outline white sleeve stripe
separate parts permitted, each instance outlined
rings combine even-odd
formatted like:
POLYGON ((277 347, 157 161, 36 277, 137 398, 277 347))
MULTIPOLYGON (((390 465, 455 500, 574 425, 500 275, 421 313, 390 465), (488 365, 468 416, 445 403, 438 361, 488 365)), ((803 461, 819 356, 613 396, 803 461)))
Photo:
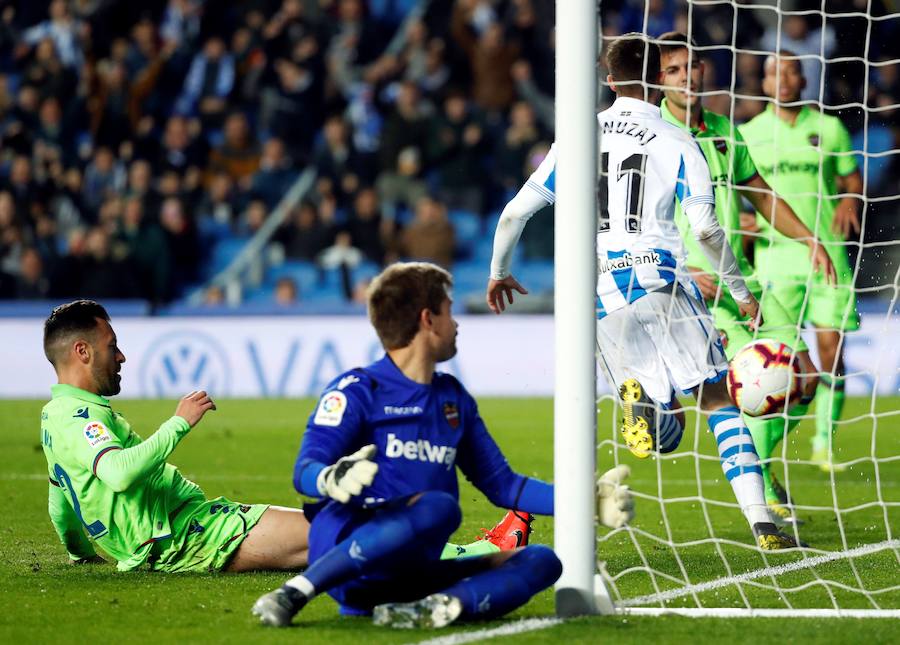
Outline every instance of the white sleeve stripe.
POLYGON ((682 207, 685 208, 689 207, 695 204, 702 204, 702 203, 715 205, 715 200, 714 196, 708 195, 696 195, 684 199, 682 203, 682 207))
POLYGON ((555 201, 555 195, 544 186, 532 180, 528 180, 525 185, 533 190, 539 194, 540 196, 544 198, 552 205, 555 201))

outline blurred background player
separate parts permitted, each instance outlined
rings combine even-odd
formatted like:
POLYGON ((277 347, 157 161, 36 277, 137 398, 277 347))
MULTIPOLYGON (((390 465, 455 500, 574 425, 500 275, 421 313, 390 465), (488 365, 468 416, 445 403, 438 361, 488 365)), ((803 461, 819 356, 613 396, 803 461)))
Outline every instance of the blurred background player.
MULTIPOLYGON (((700 248, 727 284, 741 316, 757 321, 760 307, 744 282, 739 267, 714 213, 714 198, 706 161, 689 134, 661 119, 659 108, 647 101, 660 76, 659 49, 640 34, 628 34, 614 41, 607 50, 608 82, 618 98, 609 109, 597 115, 601 130, 598 237, 597 335, 600 363, 612 385, 619 389, 624 415, 622 433, 631 452, 642 459, 655 450, 669 453, 679 445, 685 419, 672 388, 694 393, 715 437, 724 472, 761 549, 780 549, 798 546, 793 539, 777 531, 765 506, 761 468, 749 433, 727 393, 724 380, 728 362, 706 307, 683 268, 684 248, 674 221, 675 201, 679 200, 700 248)), ((509 272, 512 252, 530 215, 555 199, 555 146, 535 173, 503 211, 496 230, 487 299, 489 307, 499 314, 516 291, 527 293, 509 272)))
POLYGON ((831 438, 844 405, 844 367, 842 343, 844 332, 859 329, 853 274, 848 261, 845 241, 860 234, 860 201, 863 185, 848 131, 836 117, 826 115, 799 101, 806 82, 798 58, 788 50, 766 58, 762 90, 774 100, 764 111, 740 128, 761 176, 784 198, 798 216, 823 242, 836 269, 837 287, 827 284, 825 276, 813 270, 807 250, 798 242, 787 238, 759 218, 755 248, 755 261, 760 279, 785 308, 798 328, 808 321, 815 327, 820 362, 823 370, 816 394, 816 428, 811 459, 827 471, 832 468, 831 438))
MULTIPOLYGON (((456 467, 496 505, 550 516, 553 512, 553 485, 514 472, 487 430, 473 398, 455 377, 434 370, 436 365, 456 355, 457 324, 451 313, 451 274, 431 263, 392 264, 373 281, 369 293, 369 316, 387 355, 369 366, 344 373, 327 386, 304 434, 295 469, 295 486, 304 494, 323 498, 321 509, 312 515, 310 565, 306 572, 258 599, 252 610, 266 625, 285 626, 315 595, 326 592, 341 604, 341 613, 355 615, 373 614, 376 625, 441 627, 458 618, 483 619, 503 616, 555 582, 562 566, 551 548, 533 545, 497 554, 440 560, 445 542, 461 521, 456 467)), ((615 484, 628 473, 621 466, 604 476, 608 487, 601 489, 600 520, 613 527, 621 526, 632 517, 629 491, 615 484)))
MULTIPOLYGON (((659 37, 664 95, 660 108, 662 119, 691 132, 705 156, 714 186, 716 217, 725 231, 729 244, 749 290, 760 301, 766 319, 756 336, 774 339, 794 349, 801 373, 809 376, 803 380, 803 397, 789 409, 788 429, 795 427, 806 412, 816 391, 818 370, 810 359, 807 346, 800 336, 798 327, 772 290, 763 290, 744 251, 740 222, 741 214, 741 197, 745 196, 766 221, 774 222, 774 228, 784 235, 806 245, 814 268, 834 284, 834 269, 827 253, 807 226, 800 221, 785 201, 778 197, 760 175, 735 124, 728 117, 712 112, 702 106, 704 64, 689 46, 687 36, 678 32, 668 32, 659 37)), ((726 355, 729 360, 755 336, 741 316, 738 305, 727 291, 720 290, 715 270, 690 233, 688 222, 679 202, 675 215, 687 253, 686 266, 712 313, 716 327, 722 336, 726 355)), ((769 461, 776 443, 785 434, 785 422, 782 418, 765 419, 745 418, 762 464, 766 501, 780 520, 793 519, 785 491, 771 471, 769 461)))

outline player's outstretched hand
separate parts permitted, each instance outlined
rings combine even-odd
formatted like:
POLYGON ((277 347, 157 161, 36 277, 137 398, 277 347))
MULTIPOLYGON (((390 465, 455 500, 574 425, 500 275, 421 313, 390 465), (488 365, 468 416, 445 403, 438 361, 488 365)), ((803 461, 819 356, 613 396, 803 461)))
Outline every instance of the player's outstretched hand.
POLYGON ((193 391, 180 400, 176 409, 175 415, 184 418, 192 428, 195 426, 209 410, 216 410, 216 405, 210 397, 205 391, 193 391))
POLYGON ((625 465, 619 465, 603 474, 597 481, 597 518, 605 526, 612 528, 618 528, 626 524, 634 518, 634 502, 629 487, 621 484, 630 474, 630 468, 625 465))
POLYGON ((742 316, 749 318, 748 324, 751 330, 758 330, 764 323, 762 313, 758 302, 754 296, 750 293, 750 301, 744 302, 736 301, 742 316))
POLYGON ((353 497, 359 495, 364 487, 370 485, 378 471, 378 465, 372 461, 377 450, 374 444, 370 444, 349 455, 340 459, 334 464, 323 469, 317 479, 317 487, 320 494, 331 498, 341 503, 346 503, 353 497))
POLYGON ((486 299, 488 305, 492 312, 499 314, 505 310, 506 306, 504 296, 510 305, 513 303, 513 290, 523 294, 528 294, 528 292, 511 274, 505 278, 501 280, 490 279, 487 286, 486 299))
POLYGON ((813 240, 809 242, 810 254, 810 258, 815 271, 819 272, 825 277, 827 284, 834 286, 837 282, 835 269, 829 256, 823 245, 817 240, 813 240))

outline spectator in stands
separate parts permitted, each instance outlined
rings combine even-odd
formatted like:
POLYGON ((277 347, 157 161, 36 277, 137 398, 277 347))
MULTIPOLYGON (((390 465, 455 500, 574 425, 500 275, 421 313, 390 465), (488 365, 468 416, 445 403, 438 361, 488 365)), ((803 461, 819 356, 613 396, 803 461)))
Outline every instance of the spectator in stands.
POLYGON ((498 120, 499 114, 506 111, 516 96, 510 70, 513 63, 519 58, 520 48, 518 44, 507 40, 503 26, 495 19, 481 21, 482 8, 477 0, 461 0, 455 5, 452 19, 451 28, 454 39, 467 56, 472 78, 472 96, 476 104, 490 116, 498 120))
POLYGON ((235 75, 234 60, 228 51, 222 38, 214 34, 205 41, 202 51, 194 55, 180 95, 176 103, 175 109, 180 114, 188 116, 198 115, 207 127, 217 128, 221 123, 226 111, 228 97, 234 86, 235 75))
POLYGON ((555 107, 552 95, 545 94, 535 82, 530 64, 524 60, 520 60, 513 64, 511 71, 519 97, 530 105, 542 127, 548 131, 553 131, 555 124, 555 107))
POLYGON ((128 79, 128 70, 123 62, 106 60, 97 65, 96 74, 96 84, 88 101, 88 108, 90 115, 90 131, 96 145, 108 146, 114 150, 118 150, 119 146, 131 136, 131 122, 129 118, 130 90, 128 79))
POLYGON ((86 212, 82 199, 82 175, 80 170, 76 165, 67 169, 56 187, 56 192, 49 205, 48 213, 57 226, 57 233, 61 239, 67 239, 71 230, 86 223, 86 212))
POLYGON ((153 185, 153 173, 151 164, 145 159, 137 159, 131 163, 128 169, 127 185, 125 192, 128 197, 140 200, 144 212, 154 218, 158 212, 160 204, 160 197, 153 185))
POLYGON ((353 206, 347 226, 353 245, 361 250, 367 259, 380 265, 384 262, 387 245, 392 245, 395 222, 382 218, 379 208, 378 197, 373 187, 365 186, 358 191, 353 200, 353 206))
POLYGON ((16 155, 11 163, 9 176, 3 188, 10 193, 15 203, 15 210, 23 220, 31 215, 39 204, 43 203, 45 196, 41 186, 34 178, 30 159, 23 155, 16 155))
POLYGON ((325 249, 317 256, 316 261, 321 268, 327 270, 340 269, 338 268, 352 269, 359 265, 366 258, 362 251, 353 245, 353 240, 350 233, 344 229, 336 233, 333 244, 325 249))
POLYGON ((334 235, 331 229, 321 221, 317 208, 312 202, 304 201, 296 208, 282 237, 287 255, 292 258, 313 261, 321 251, 331 244, 334 235))
POLYGON ((236 223, 235 210, 238 206, 238 198, 235 193, 234 184, 229 175, 224 172, 216 172, 211 177, 197 207, 197 218, 211 220, 220 225, 231 225, 236 223))
POLYGON ((82 44, 82 39, 86 32, 84 25, 75 20, 70 11, 67 0, 51 0, 49 7, 49 19, 41 22, 25 31, 22 36, 22 46, 18 52, 20 58, 26 56, 29 46, 35 46, 46 38, 51 41, 62 63, 67 67, 78 70, 84 60, 82 44))
POLYGON ((126 185, 126 174, 125 170, 110 148, 102 146, 95 150, 92 160, 86 167, 82 184, 82 197, 84 206, 88 210, 89 216, 94 218, 98 216, 100 207, 106 198, 120 194, 126 185))
POLYGON ((277 83, 261 93, 261 125, 264 130, 284 141, 288 147, 288 155, 299 163, 306 160, 313 140, 322 120, 321 110, 324 82, 324 71, 318 52, 318 44, 313 36, 309 36, 299 46, 301 60, 278 58, 273 65, 277 83))
POLYGON ((46 298, 49 290, 49 283, 44 273, 42 257, 34 247, 28 247, 21 253, 20 269, 16 281, 16 287, 15 298, 33 300, 46 298))
POLYGON ((541 133, 536 122, 534 109, 528 102, 519 101, 512 105, 510 113, 510 123, 498 144, 495 157, 496 169, 495 175, 507 198, 507 202, 512 196, 512 192, 518 190, 528 176, 524 174, 529 151, 541 140, 541 133))
POLYGON ((329 184, 326 190, 337 194, 340 201, 353 194, 359 186, 362 163, 349 137, 348 127, 343 117, 339 115, 333 115, 326 120, 323 130, 323 138, 317 147, 313 156, 313 164, 316 169, 319 180, 327 180, 329 184))
POLYGON ((75 162, 77 155, 75 148, 75 135, 70 124, 63 117, 63 113, 59 100, 54 96, 50 96, 42 101, 39 111, 39 121, 34 133, 34 163, 48 166, 55 162, 70 164, 75 162))
POLYGON ((162 204, 159 218, 160 224, 167 237, 167 243, 173 259, 173 269, 170 295, 174 297, 179 296, 183 286, 194 281, 197 275, 198 263, 198 244, 196 227, 192 219, 185 213, 182 200, 176 197, 169 197, 164 200, 162 204))
POLYGON ((249 202, 238 224, 238 234, 250 237, 256 234, 265 222, 269 214, 269 210, 265 202, 260 199, 254 199, 249 202))
POLYGON ((112 255, 110 235, 104 228, 97 226, 89 231, 85 242, 87 251, 82 268, 81 279, 75 290, 81 296, 101 299, 123 299, 140 297, 140 292, 132 267, 129 263, 112 255))
POLYGON ((452 225, 448 218, 444 204, 428 196, 423 196, 416 203, 414 220, 402 231, 400 244, 402 255, 410 259, 430 261, 447 268, 451 267, 455 245, 455 233, 452 225))
POLYGON ((117 234, 118 241, 124 246, 125 252, 133 267, 140 295, 152 303, 163 303, 169 299, 173 265, 172 253, 165 234, 159 224, 146 216, 144 203, 139 196, 132 196, 125 200, 122 219, 117 234))
MULTIPOLYGON (((199 175, 200 171, 205 165, 207 156, 204 142, 196 136, 199 132, 199 123, 192 126, 186 118, 175 115, 168 119, 165 126, 161 144, 156 153, 155 171, 160 174, 168 170, 173 170, 187 180, 192 175, 199 175)), ((147 147, 153 145, 148 142, 147 147)))
POLYGON ((293 278, 285 276, 278 279, 275 286, 274 295, 276 305, 285 306, 294 305, 298 303, 299 299, 298 287, 293 278))
POLYGON ((484 171, 481 160, 487 147, 480 117, 469 104, 464 93, 455 90, 448 93, 444 99, 442 113, 438 119, 431 154, 438 176, 438 196, 449 208, 469 211, 480 215, 483 211, 483 183, 484 171))
POLYGON ((203 304, 207 306, 214 307, 225 305, 225 290, 219 285, 211 285, 204 290, 203 304))
POLYGON ((274 209, 294 183, 298 174, 292 166, 291 160, 286 153, 284 142, 276 137, 271 137, 263 146, 259 169, 252 179, 250 191, 253 196, 263 200, 269 209, 274 209))
POLYGON ((426 156, 434 129, 434 122, 430 108, 421 99, 417 88, 412 82, 403 82, 400 86, 393 113, 388 119, 382 134, 380 164, 382 170, 377 179, 377 186, 386 216, 392 219, 396 217, 396 211, 399 203, 411 206, 428 193, 424 178, 424 171, 428 160, 426 156))
POLYGON ((253 176, 259 168, 260 158, 260 149, 254 135, 251 131, 246 117, 243 113, 237 112, 229 115, 226 119, 224 129, 224 140, 222 145, 212 151, 209 157, 209 167, 211 171, 222 171, 228 174, 235 183, 245 190, 250 187, 253 176))

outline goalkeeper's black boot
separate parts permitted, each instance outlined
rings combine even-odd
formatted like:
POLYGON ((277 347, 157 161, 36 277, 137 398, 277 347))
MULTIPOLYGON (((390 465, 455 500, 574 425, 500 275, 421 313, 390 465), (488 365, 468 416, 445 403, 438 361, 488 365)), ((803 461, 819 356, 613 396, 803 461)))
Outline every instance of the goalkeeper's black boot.
POLYGON ((758 547, 762 550, 781 550, 792 549, 800 547, 808 547, 808 545, 802 542, 798 542, 795 538, 779 531, 774 523, 757 523, 753 525, 753 533, 756 538, 758 547))
POLYGON ((258 617, 263 624, 276 627, 285 627, 290 625, 294 616, 310 601, 304 593, 293 587, 284 584, 283 586, 260 597, 254 604, 252 608, 252 614, 258 617))
POLYGON ((623 382, 619 389, 619 396, 623 410, 623 418, 621 431, 626 445, 635 456, 643 459, 650 455, 654 447, 653 437, 656 431, 655 414, 655 407, 653 401, 647 396, 640 383, 636 379, 632 378, 623 382))

